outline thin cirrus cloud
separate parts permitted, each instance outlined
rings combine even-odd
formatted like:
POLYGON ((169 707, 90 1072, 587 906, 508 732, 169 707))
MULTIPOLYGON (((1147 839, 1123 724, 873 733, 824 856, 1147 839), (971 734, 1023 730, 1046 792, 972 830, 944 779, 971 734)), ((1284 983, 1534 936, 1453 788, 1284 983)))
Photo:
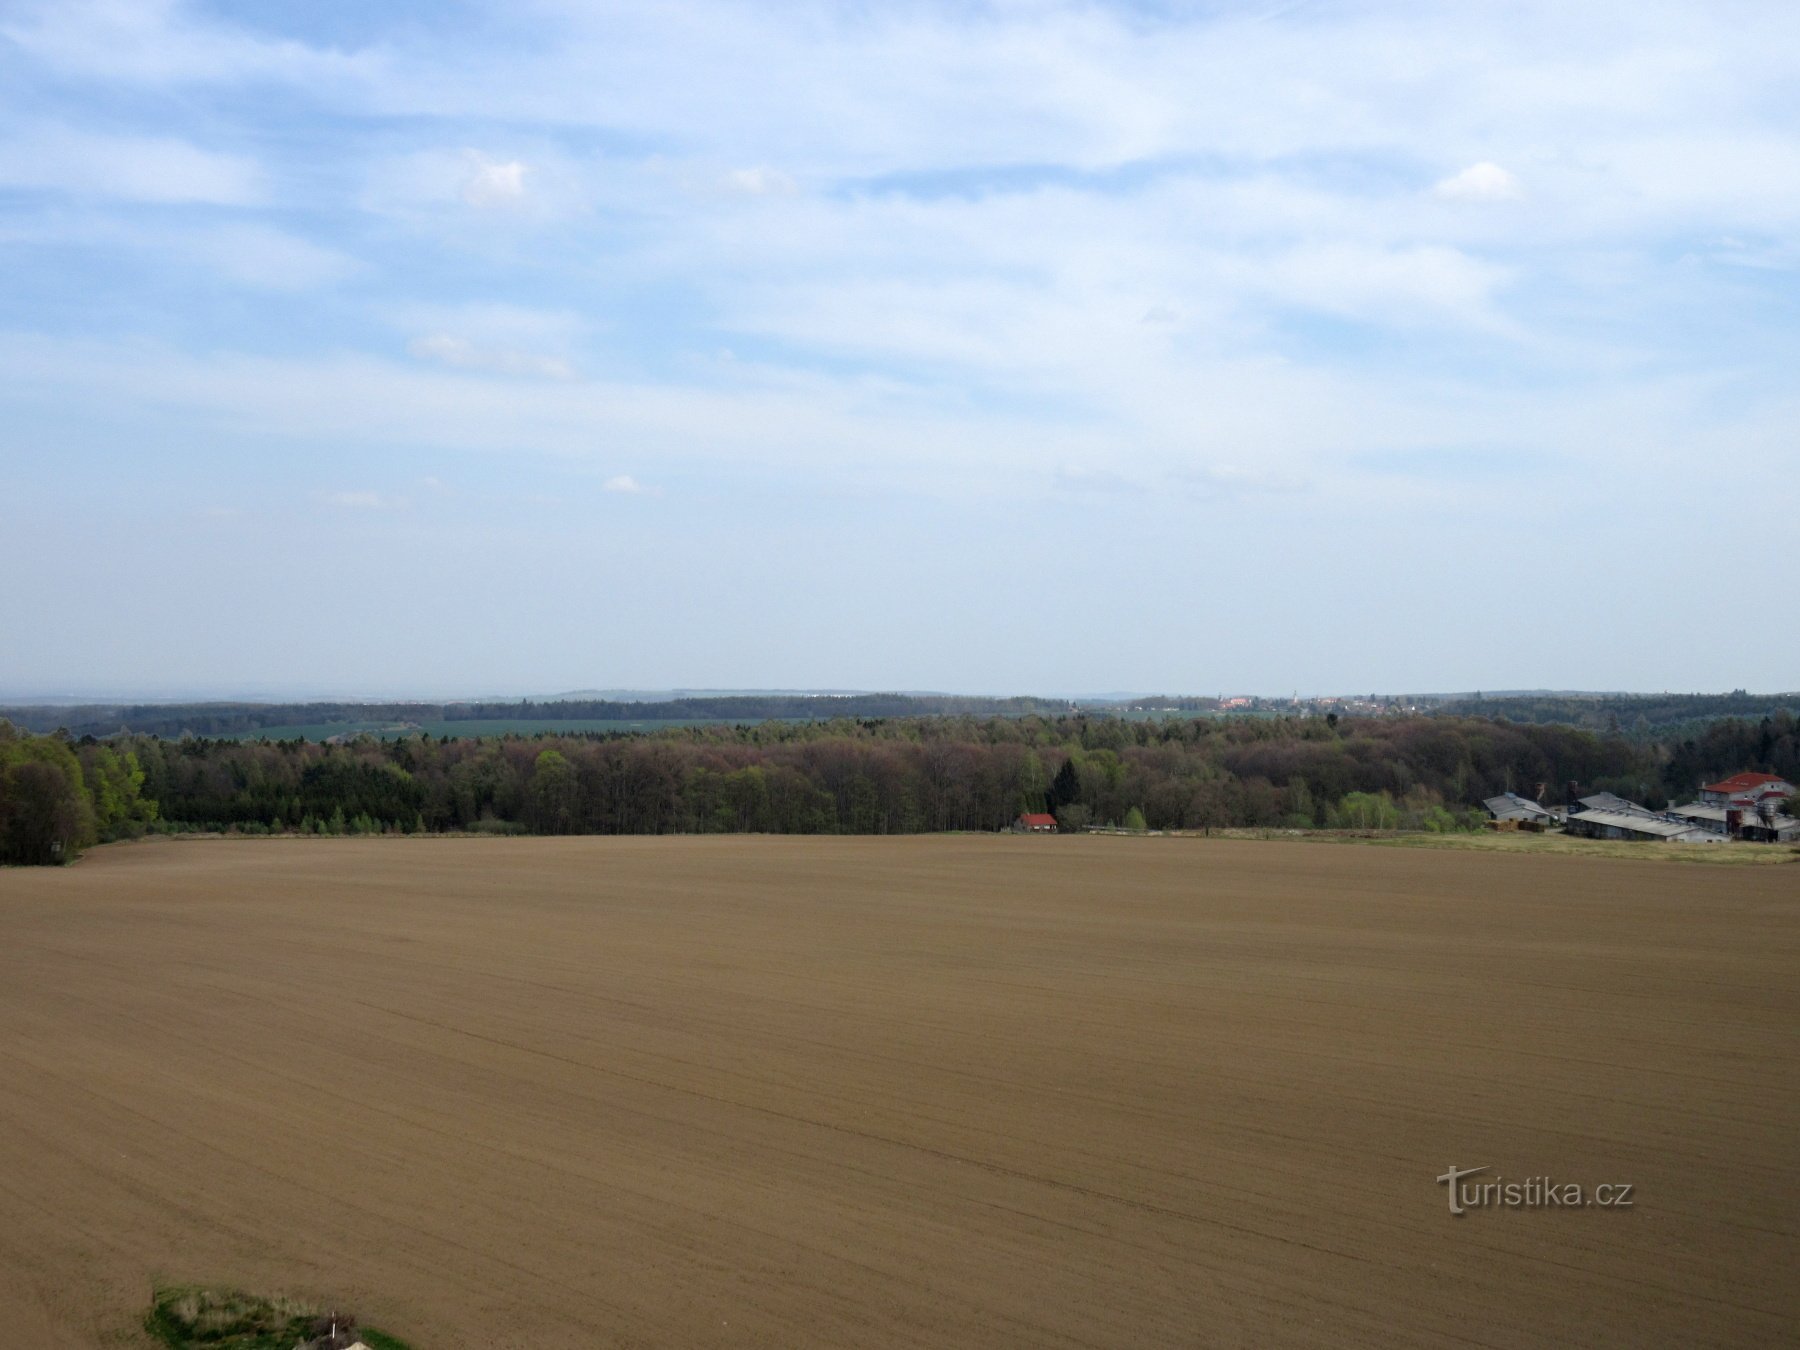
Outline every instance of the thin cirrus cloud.
MULTIPOLYGON (((759 5, 738 0, 470 6, 479 23, 419 25, 391 8, 59 0, 15 5, 0 20, 0 59, 29 78, 0 83, 0 240, 30 277, 0 315, 0 404, 37 441, 155 420, 226 448, 278 443, 385 483, 564 475, 620 498, 657 492, 611 462, 625 445, 652 483, 683 483, 679 504, 809 504, 874 542, 900 502, 987 509, 1000 524, 1041 509, 1105 511, 1132 545, 1158 537, 1159 512, 1230 511, 1263 522, 1331 504, 1315 535, 1398 575, 1420 575, 1404 552, 1448 506, 1536 554, 1534 483, 1498 474, 1473 488, 1462 462, 1557 463, 1557 501, 1647 538, 1698 539, 1696 493, 1676 485, 1704 447, 1762 446, 1756 510, 1799 506, 1788 371, 1800 355, 1790 301, 1800 220, 1800 8, 1689 1, 1422 7, 1412 0, 1150 7, 1125 0, 759 5)), ((1171 526, 1141 574, 1189 578, 1208 551, 1207 532, 1171 526)), ((369 516, 366 534, 432 524, 378 493, 346 490, 316 502, 369 516)), ((166 480, 251 496, 254 485, 207 481, 220 459, 173 449, 166 480)), ((990 571, 972 544, 944 564, 972 577, 990 571)), ((472 485, 454 499, 473 527, 489 499, 472 485)), ((617 510, 608 529, 642 528, 642 512, 617 510)), ((278 456, 243 455, 247 479, 278 456)))
POLYGON ((341 282, 357 274, 362 266, 352 257, 273 227, 254 223, 234 223, 171 237, 194 260, 215 270, 228 279, 250 287, 284 291, 302 291, 341 282))
POLYGON ((407 349, 417 359, 461 370, 566 381, 576 378, 574 368, 563 358, 501 347, 482 346, 452 334, 438 333, 415 338, 407 349))
POLYGON ((21 0, 9 18, 0 21, 0 37, 45 67, 76 76, 154 86, 194 83, 294 82, 314 86, 380 79, 382 62, 378 52, 351 53, 290 38, 264 38, 235 27, 209 23, 180 0, 21 0))
POLYGON ((17 128, 0 146, 0 185, 25 190, 149 203, 241 206, 254 204, 264 197, 261 172, 252 159, 204 150, 174 136, 105 134, 51 123, 17 128))
POLYGON ((720 185, 729 193, 749 197, 781 196, 792 195, 798 191, 798 184, 791 175, 766 165, 729 171, 720 178, 720 185))

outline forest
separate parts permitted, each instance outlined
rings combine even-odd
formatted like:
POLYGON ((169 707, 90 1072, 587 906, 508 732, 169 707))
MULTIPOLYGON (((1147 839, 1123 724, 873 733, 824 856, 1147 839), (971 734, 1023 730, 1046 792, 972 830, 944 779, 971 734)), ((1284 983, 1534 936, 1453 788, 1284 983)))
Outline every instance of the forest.
POLYGON ((1136 722, 1102 716, 916 717, 696 726, 641 734, 544 735, 525 737, 358 739, 344 744, 193 737, 29 735, 0 720, 0 862, 65 862, 87 844, 155 831, 332 834, 442 832, 646 834, 743 832, 887 834, 1006 828, 1021 811, 1052 811, 1067 830, 1099 825, 1157 829, 1251 827, 1454 830, 1479 826, 1481 799, 1509 789, 1559 804, 1568 785, 1616 792, 1654 807, 1690 798, 1701 782, 1749 767, 1800 779, 1800 722, 1785 711, 1766 718, 1716 719, 1694 734, 1660 741, 1562 725, 1439 716, 1178 719, 1136 722))
POLYGON ((1438 710, 1452 715, 1500 718, 1515 722, 1560 723, 1622 734, 1637 740, 1677 740, 1720 718, 1761 718, 1800 713, 1800 693, 1752 694, 1740 689, 1726 694, 1523 694, 1485 695, 1481 693, 1454 696, 1438 704, 1438 710))
POLYGON ((0 706, 0 715, 21 729, 41 733, 63 728, 75 735, 109 736, 129 732, 162 737, 251 735, 265 728, 336 724, 510 721, 757 721, 769 719, 828 720, 835 717, 883 718, 937 715, 1011 716, 1068 710, 1067 700, 883 693, 817 695, 775 694, 700 696, 630 701, 578 698, 443 702, 341 702, 265 703, 233 702, 0 706))
MULTIPOLYGON (((1090 700, 891 693, 815 694, 776 693, 707 695, 687 693, 679 697, 625 700, 565 696, 550 699, 432 702, 218 702, 0 706, 0 716, 24 731, 108 737, 131 733, 167 738, 290 735, 299 727, 318 740, 371 728, 393 736, 431 724, 488 723, 485 732, 559 730, 557 722, 648 723, 866 720, 924 717, 1006 717, 1151 713, 1211 716, 1227 711, 1218 697, 1159 695, 1090 700)), ((1729 694, 1636 694, 1368 695, 1368 704, 1386 704, 1391 716, 1405 708, 1430 715, 1573 725, 1647 742, 1694 734, 1717 718, 1759 719, 1800 712, 1800 694, 1750 694, 1740 690, 1729 694)), ((1254 699, 1258 713, 1296 716, 1331 711, 1333 700, 1254 699)))

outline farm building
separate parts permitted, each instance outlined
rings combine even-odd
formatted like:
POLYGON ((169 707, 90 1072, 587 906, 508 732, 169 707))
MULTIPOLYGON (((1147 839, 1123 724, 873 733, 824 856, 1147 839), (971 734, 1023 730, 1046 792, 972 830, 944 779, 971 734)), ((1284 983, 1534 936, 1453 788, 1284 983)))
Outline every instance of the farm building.
POLYGON ((1741 772, 1717 782, 1703 785, 1700 791, 1700 801, 1704 804, 1726 805, 1746 800, 1754 804, 1767 796, 1783 801, 1795 795, 1796 790, 1793 784, 1774 774, 1757 772, 1741 772))
POLYGON ((1719 837, 1693 825, 1660 817, 1642 808, 1630 812, 1589 809, 1570 814, 1566 827, 1570 834, 1597 839, 1660 841, 1667 842, 1718 842, 1719 837))
POLYGON ((1720 838, 1736 838, 1756 842, 1800 842, 1800 820, 1779 811, 1775 806, 1776 798, 1770 797, 1761 804, 1761 809, 1753 809, 1746 804, 1711 804, 1698 802, 1672 807, 1668 813, 1670 817, 1695 825, 1720 838))
POLYGON ((1725 806, 1696 802, 1671 807, 1666 814, 1670 817, 1722 837, 1728 833, 1727 826, 1728 810, 1725 806))
POLYGON ((1056 832, 1057 827, 1055 817, 1046 813, 1024 813, 1017 818, 1012 828, 1016 832, 1034 833, 1043 832, 1056 832))
POLYGON ((1612 813, 1651 819, 1663 819, 1662 814, 1610 792, 1599 792, 1579 799, 1575 807, 1571 808, 1571 815, 1578 811, 1612 813))
POLYGON ((1782 809, 1795 793, 1794 785, 1778 775, 1747 771, 1702 786, 1698 802, 1675 808, 1671 814, 1694 822, 1722 836, 1756 842, 1787 842, 1800 840, 1800 822, 1782 809))
POLYGON ((1486 799, 1484 805, 1495 823, 1513 822, 1522 824, 1546 826, 1561 822, 1562 817, 1560 813, 1542 806, 1538 802, 1508 791, 1499 796, 1486 799))
POLYGON ((1761 814, 1742 813, 1737 819, 1735 837, 1751 842, 1778 843, 1800 842, 1800 819, 1771 810, 1761 814))

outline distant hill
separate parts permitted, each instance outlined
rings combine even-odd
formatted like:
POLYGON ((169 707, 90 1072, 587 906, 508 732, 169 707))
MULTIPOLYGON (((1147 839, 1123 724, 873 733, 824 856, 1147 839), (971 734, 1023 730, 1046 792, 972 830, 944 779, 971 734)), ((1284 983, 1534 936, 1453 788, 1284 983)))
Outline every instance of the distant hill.
POLYGON ((239 737, 264 731, 318 738, 340 728, 345 733, 428 724, 453 732, 457 723, 480 724, 479 733, 494 734, 497 724, 520 723, 522 729, 539 730, 547 723, 620 724, 620 730, 640 729, 643 723, 896 718, 922 716, 1018 716, 1069 712, 1068 701, 1025 697, 999 698, 940 695, 759 693, 750 695, 693 696, 672 692, 666 697, 644 700, 576 699, 461 702, 349 702, 38 705, 0 707, 0 716, 22 729, 41 733, 63 728, 75 735, 106 736, 126 732, 169 738, 185 736, 239 737))
POLYGON ((1726 694, 1616 694, 1594 693, 1473 694, 1444 696, 1438 708, 1448 715, 1502 718, 1517 723, 1560 724, 1640 736, 1699 728, 1722 718, 1767 718, 1781 712, 1800 714, 1800 692, 1754 694, 1739 690, 1726 694))

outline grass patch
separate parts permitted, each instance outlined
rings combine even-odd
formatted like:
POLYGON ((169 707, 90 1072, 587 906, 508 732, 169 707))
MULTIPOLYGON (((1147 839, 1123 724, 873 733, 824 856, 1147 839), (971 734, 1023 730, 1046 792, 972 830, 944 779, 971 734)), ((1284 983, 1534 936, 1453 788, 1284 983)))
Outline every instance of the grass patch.
POLYGON ((1555 833, 1505 832, 1484 831, 1475 833, 1409 834, 1360 841, 1392 847, 1453 849, 1518 854, 1576 856, 1658 862, 1679 862, 1721 865, 1776 865, 1800 862, 1800 850, 1791 846, 1733 842, 1701 844, 1616 840, 1593 840, 1555 833))
POLYGON ((170 1350, 340 1350, 359 1339, 373 1350, 410 1350, 402 1340, 375 1329, 357 1327, 353 1317, 338 1312, 338 1336, 332 1337, 332 1316, 314 1304, 282 1296, 260 1296, 229 1289, 184 1286, 158 1290, 144 1321, 145 1331, 170 1350))
MULTIPOLYGON (((1653 862, 1762 866, 1800 863, 1800 846, 1731 842, 1708 844, 1667 843, 1654 841, 1594 840, 1554 832, 1504 831, 1467 831, 1435 832, 1231 827, 1213 830, 1212 838, 1271 840, 1332 844, 1359 844, 1385 847, 1456 850, 1529 855, 1550 855, 1653 862)), ((1198 836, 1198 830, 1167 832, 1188 837, 1198 836)))

